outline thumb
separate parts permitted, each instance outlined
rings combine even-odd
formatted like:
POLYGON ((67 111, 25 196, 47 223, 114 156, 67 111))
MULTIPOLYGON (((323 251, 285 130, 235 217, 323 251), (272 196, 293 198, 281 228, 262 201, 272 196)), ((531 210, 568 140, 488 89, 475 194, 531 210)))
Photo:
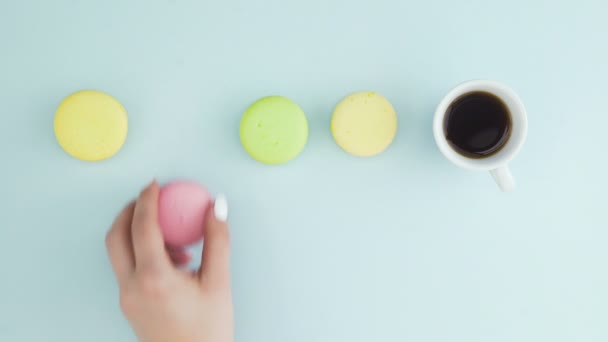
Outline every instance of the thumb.
POLYGON ((204 235, 204 243, 201 268, 199 273, 204 286, 215 289, 230 289, 230 236, 227 221, 228 210, 227 201, 224 195, 218 195, 211 211, 207 216, 207 220, 204 235))

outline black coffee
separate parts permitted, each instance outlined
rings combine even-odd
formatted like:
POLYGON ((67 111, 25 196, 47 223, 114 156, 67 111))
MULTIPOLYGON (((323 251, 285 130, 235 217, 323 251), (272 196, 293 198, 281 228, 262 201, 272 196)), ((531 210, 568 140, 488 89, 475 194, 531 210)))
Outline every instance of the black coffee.
POLYGON ((457 152, 466 157, 475 158, 484 158, 492 155, 500 150, 510 138, 512 122, 510 113, 505 103, 498 97, 492 93, 478 91, 465 94, 456 99, 447 110, 444 120, 444 132, 449 143, 457 152))

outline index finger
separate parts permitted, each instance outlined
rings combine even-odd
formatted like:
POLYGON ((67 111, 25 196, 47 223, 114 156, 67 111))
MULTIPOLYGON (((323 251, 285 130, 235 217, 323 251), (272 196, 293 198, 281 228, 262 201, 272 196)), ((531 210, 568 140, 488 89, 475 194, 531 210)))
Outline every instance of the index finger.
POLYGON ((171 265, 168 254, 165 250, 165 246, 158 220, 158 206, 159 188, 158 184, 155 180, 145 189, 142 192, 137 200, 134 211, 132 229, 132 236, 135 258, 136 270, 157 269, 171 265))
POLYGON ((134 269, 134 259, 131 241, 131 225, 135 204, 136 203, 132 202, 125 207, 115 220, 110 230, 106 236, 106 245, 110 261, 116 277, 119 283, 123 283, 128 276, 134 269))

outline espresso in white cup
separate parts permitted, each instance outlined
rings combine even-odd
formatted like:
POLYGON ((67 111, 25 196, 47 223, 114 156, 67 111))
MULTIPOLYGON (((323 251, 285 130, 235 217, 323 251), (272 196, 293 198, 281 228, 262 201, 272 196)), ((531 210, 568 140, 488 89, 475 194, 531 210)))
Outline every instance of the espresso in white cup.
POLYGON ((515 92, 506 86, 493 81, 476 80, 463 83, 455 87, 445 96, 436 109, 433 126, 435 140, 440 150, 445 157, 456 165, 469 170, 487 171, 491 173, 501 190, 510 191, 514 189, 515 183, 507 164, 518 154, 524 144, 527 133, 527 119, 525 107, 515 92))

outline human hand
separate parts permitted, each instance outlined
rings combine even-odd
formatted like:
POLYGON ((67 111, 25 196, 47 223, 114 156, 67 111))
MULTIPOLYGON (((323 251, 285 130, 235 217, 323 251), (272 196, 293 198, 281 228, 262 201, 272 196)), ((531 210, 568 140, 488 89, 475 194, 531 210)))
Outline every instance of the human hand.
POLYGON ((226 223, 227 213, 226 201, 222 196, 218 197, 209 215, 205 230, 202 264, 198 272, 185 272, 175 267, 166 249, 158 221, 158 207, 159 185, 154 182, 143 190, 138 199, 130 204, 120 213, 106 237, 106 244, 109 256, 120 290, 120 304, 122 310, 141 342, 233 342, 233 313, 230 283, 230 262, 229 231, 226 223))

